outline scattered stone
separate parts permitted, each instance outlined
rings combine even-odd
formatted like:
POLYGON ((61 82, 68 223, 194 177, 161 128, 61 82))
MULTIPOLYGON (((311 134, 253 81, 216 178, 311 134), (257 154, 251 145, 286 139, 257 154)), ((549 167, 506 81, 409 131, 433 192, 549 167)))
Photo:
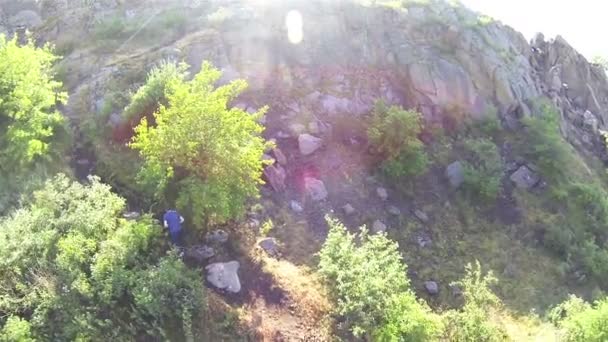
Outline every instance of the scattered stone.
POLYGON ((540 179, 539 175, 531 170, 526 166, 524 165, 520 167, 519 166, 518 170, 513 173, 509 178, 515 183, 518 188, 526 189, 530 189, 538 183, 540 179))
POLYGON ((141 215, 139 212, 131 211, 132 212, 127 212, 123 214, 123 218, 124 218, 128 220, 135 220, 141 217, 141 215))
POLYGON ((463 295, 462 290, 457 284, 451 284, 450 287, 452 294, 455 297, 459 297, 463 295))
POLYGON ((418 219, 423 223, 427 223, 429 220, 428 215, 422 211, 418 209, 414 210, 414 216, 418 219))
POLYGON ((291 210, 297 213, 299 213, 303 212, 303 208, 300 203, 294 200, 293 199, 290 203, 290 206, 291 210))
POLYGON ((277 192, 281 192, 285 190, 285 185, 286 173, 284 168, 280 165, 269 165, 264 170, 264 174, 269 183, 273 189, 273 190, 277 192))
POLYGON ((595 115, 588 110, 584 112, 583 117, 583 128, 591 132, 597 132, 598 128, 598 121, 595 115))
POLYGON ((312 154, 322 146, 322 139, 316 137, 308 134, 300 134, 298 138, 299 149, 301 154, 306 156, 312 154))
POLYGON ((287 164, 287 159, 283 152, 277 147, 272 151, 275 158, 278 163, 283 166, 287 164))
POLYGON ((186 256, 194 259, 198 262, 201 263, 208 259, 213 258, 211 257, 215 256, 215 252, 214 248, 207 245, 195 245, 197 246, 193 246, 187 250, 186 255, 186 256))
POLYGON ((275 239, 273 238, 264 238, 258 242, 258 246, 271 256, 275 256, 279 255, 279 247, 275 239))
POLYGON ((400 209, 395 206, 391 205, 387 207, 387 212, 392 215, 397 216, 401 215, 401 213, 400 209))
POLYGON ((313 134, 319 134, 320 132, 319 123, 318 125, 317 121, 311 121, 308 125, 308 131, 313 134))
POLYGON ((260 225, 260 221, 258 219, 252 218, 247 222, 247 227, 250 229, 255 229, 259 227, 260 225))
POLYGON ((419 246, 419 247, 423 248, 432 244, 432 240, 430 234, 429 234, 425 232, 421 232, 423 233, 419 233, 416 237, 416 241, 419 246))
POLYGON ((304 178, 304 184, 305 190, 308 195, 312 200, 317 201, 321 201, 327 198, 328 194, 324 184, 321 180, 315 178, 309 177, 304 178))
POLYGON ((279 139, 287 139, 291 137, 290 135, 282 131, 278 131, 276 134, 276 137, 279 139))
POLYGON ((376 233, 381 233, 386 231, 387 230, 387 226, 382 222, 379 220, 375 220, 372 226, 372 232, 378 234, 376 233))
POLYGON ((355 208, 350 204, 348 203, 342 207, 342 209, 345 214, 345 215, 349 216, 355 213, 355 208))
POLYGON ((431 295, 436 295, 439 293, 439 289, 438 284, 434 281, 425 281, 424 284, 425 290, 431 295))
POLYGON ((218 229, 210 232, 206 235, 206 241, 210 243, 216 243, 221 244, 227 242, 228 238, 228 233, 222 230, 218 229))
POLYGON ((462 164, 458 161, 451 163, 446 169, 446 176, 449 180, 450 184, 453 188, 457 188, 461 186, 464 181, 464 170, 462 164))
POLYGON ((379 198, 384 201, 386 201, 388 198, 388 193, 386 189, 382 187, 378 187, 376 190, 376 193, 379 198))
POLYGON ((289 125, 289 129, 294 136, 298 136, 305 133, 306 129, 306 128, 303 124, 297 123, 293 123, 289 125))
POLYGON ((224 263, 214 263, 206 266, 207 274, 207 281, 217 288, 233 293, 238 293, 241 289, 241 284, 238 275, 239 263, 237 260, 224 263))

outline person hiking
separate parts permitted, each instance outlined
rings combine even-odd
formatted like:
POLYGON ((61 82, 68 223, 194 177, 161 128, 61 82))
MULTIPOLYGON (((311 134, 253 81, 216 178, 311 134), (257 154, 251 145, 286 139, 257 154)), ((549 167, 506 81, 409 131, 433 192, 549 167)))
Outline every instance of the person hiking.
POLYGON ((184 218, 175 210, 167 210, 164 215, 163 218, 164 223, 164 227, 168 229, 171 240, 176 247, 181 247, 182 243, 181 239, 181 235, 182 229, 181 225, 184 221, 184 218))

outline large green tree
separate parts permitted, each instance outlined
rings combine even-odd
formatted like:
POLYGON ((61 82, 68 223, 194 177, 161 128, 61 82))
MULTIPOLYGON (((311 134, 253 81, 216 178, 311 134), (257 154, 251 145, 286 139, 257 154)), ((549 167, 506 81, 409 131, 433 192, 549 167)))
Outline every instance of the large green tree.
POLYGON ((136 221, 129 221, 120 217, 125 205, 124 200, 111 192, 109 188, 93 178, 88 186, 69 181, 65 176, 58 176, 35 194, 31 203, 0 222, 0 336, 31 336, 37 340, 130 340, 154 336, 179 339, 190 333, 191 324, 200 312, 203 299, 202 281, 196 273, 189 270, 173 252, 166 253, 161 227, 149 217, 136 221))
POLYGON ((61 83, 53 80, 52 66, 57 58, 48 47, 38 48, 31 41, 24 45, 19 45, 16 39, 7 40, 5 36, 0 35, 0 212, 4 211, 17 193, 24 190, 25 186, 38 177, 41 165, 49 164, 62 159, 58 141, 58 132, 65 132, 64 120, 55 107, 66 100, 66 94, 61 91, 61 83))
MULTIPOLYGON (((174 204, 198 226, 224 222, 243 213, 246 199, 257 195, 262 173, 262 156, 267 144, 261 135, 264 127, 255 120, 265 113, 266 107, 252 115, 236 107, 229 108, 229 103, 247 87, 246 81, 238 80, 217 88, 214 84, 222 73, 207 63, 203 63, 201 71, 189 82, 180 77, 173 77, 163 86, 166 102, 154 114, 153 120, 144 117, 136 128, 131 147, 138 150, 144 161, 139 180, 149 189, 153 189, 158 200, 168 205, 174 204), (177 197, 171 198, 175 192, 177 197)), ((156 82, 156 78, 150 77, 149 82, 156 82)), ((152 76, 165 73, 157 71, 152 76)), ((170 64, 163 65, 166 69, 170 64)))
POLYGON ((431 312, 427 305, 418 301, 410 288, 409 280, 406 276, 406 266, 402 261, 397 244, 389 239, 383 234, 370 235, 364 227, 359 234, 350 234, 338 220, 328 218, 330 229, 328 237, 319 254, 320 258, 319 268, 321 274, 327 282, 332 297, 336 304, 335 313, 344 319, 346 327, 356 336, 365 336, 380 341, 426 341, 436 339, 441 330, 439 318, 431 312))

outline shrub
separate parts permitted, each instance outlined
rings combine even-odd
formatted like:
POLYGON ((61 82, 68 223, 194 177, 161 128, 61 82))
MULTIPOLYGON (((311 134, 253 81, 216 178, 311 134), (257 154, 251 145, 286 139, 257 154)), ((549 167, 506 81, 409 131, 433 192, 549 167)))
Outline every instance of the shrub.
POLYGON ((497 281, 490 271, 484 276, 478 261, 475 265, 469 264, 465 267, 466 274, 462 280, 453 284, 460 287, 463 292, 465 303, 462 309, 457 311, 453 310, 448 311, 444 316, 446 327, 446 340, 458 342, 479 341, 504 341, 506 338, 506 332, 499 326, 491 322, 490 315, 500 304, 499 300, 491 290, 489 286, 497 281))
POLYGON ((421 114, 417 112, 409 110, 405 110, 396 106, 387 107, 382 101, 376 102, 373 112, 370 125, 368 129, 368 137, 371 144, 374 149, 383 155, 385 159, 382 168, 389 176, 394 177, 416 176, 425 172, 427 168, 428 160, 427 156, 424 150, 424 143, 417 137, 421 134, 423 126, 421 114))
POLYGON ((148 216, 139 221, 128 221, 120 217, 126 205, 123 199, 111 193, 109 188, 93 177, 89 185, 73 184, 64 175, 46 183, 42 190, 36 192, 31 203, 0 222, 0 289, 0 312, 13 318, 0 322, 4 327, 1 334, 31 335, 35 340, 129 340, 164 336, 185 318, 200 317, 203 291, 199 276, 188 269, 174 253, 165 255, 165 246, 161 237, 163 229, 148 216))
MULTIPOLYGON (((252 116, 239 108, 228 108, 228 104, 247 87, 246 82, 241 80, 216 88, 214 84, 222 73, 207 63, 203 63, 201 70, 192 81, 187 82, 177 77, 170 82, 171 86, 165 88, 166 105, 161 105, 152 120, 143 119, 136 128, 131 147, 139 152, 145 163, 140 173, 140 182, 155 193, 157 200, 173 203, 193 221, 195 227, 225 222, 244 213, 247 198, 258 196, 258 187, 262 182, 262 156, 268 145, 261 136, 264 127, 255 121, 266 111, 265 106, 252 116), (177 193, 177 198, 171 198, 173 193, 177 193)), ((153 88, 149 85, 153 78, 143 87, 153 88)))
POLYGON ((555 308, 549 313, 549 317, 560 330, 560 340, 568 342, 598 342, 608 340, 608 309, 608 299, 601 300, 592 305, 573 295, 569 299, 555 308))
POLYGON ((435 338, 440 328, 440 323, 425 304, 418 302, 409 287, 409 281, 406 277, 406 266, 402 261, 398 251, 398 246, 383 234, 369 235, 366 229, 362 228, 360 233, 356 235, 348 233, 343 225, 336 220, 327 218, 330 229, 328 237, 319 254, 320 258, 319 266, 320 272, 327 282, 332 297, 336 305, 335 313, 345 319, 345 326, 356 336, 376 336, 377 340, 396 341, 424 341, 435 338))
POLYGON ((496 146, 492 141, 480 138, 478 139, 469 139, 465 141, 464 146, 468 156, 467 161, 463 163, 464 173, 464 188, 470 195, 475 196, 483 200, 488 200, 495 199, 499 192, 502 173, 502 162, 496 146))

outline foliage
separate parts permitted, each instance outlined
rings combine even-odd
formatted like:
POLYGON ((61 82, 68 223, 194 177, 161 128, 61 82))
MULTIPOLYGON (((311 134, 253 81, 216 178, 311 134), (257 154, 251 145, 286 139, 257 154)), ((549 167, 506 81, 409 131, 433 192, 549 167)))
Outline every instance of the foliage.
POLYGON ((36 340, 32 338, 31 328, 31 324, 27 321, 16 316, 10 316, 6 321, 5 325, 0 331, 0 341, 13 342, 11 341, 26 342, 33 342, 36 340))
POLYGON ((598 342, 608 340, 608 309, 608 299, 601 300, 592 305, 573 295, 570 298, 552 310, 549 314, 550 320, 560 328, 560 340, 568 342, 598 342))
POLYGON ((269 219, 264 222, 263 223, 260 229, 260 232, 262 236, 268 236, 268 235, 274 228, 274 224, 272 220, 273 219, 269 219))
POLYGON ((492 323, 490 319, 490 313, 501 303, 489 287, 497 281, 490 271, 484 276, 478 261, 474 266, 468 263, 465 268, 466 273, 465 276, 461 281, 453 283, 452 286, 459 286, 462 290, 464 297, 465 303, 462 309, 458 311, 451 310, 446 313, 444 318, 446 323, 446 339, 450 341, 460 342, 495 341, 504 341, 506 334, 502 328, 492 323))
POLYGON ((26 334, 28 321, 33 338, 45 340, 132 340, 136 337, 153 336, 166 336, 168 325, 177 318, 198 316, 202 302, 202 286, 197 274, 188 270, 173 252, 165 256, 161 227, 148 216, 139 221, 128 221, 119 217, 126 206, 123 199, 111 193, 109 188, 92 177, 89 186, 71 182, 64 176, 58 176, 35 194, 31 203, 0 222, 0 289, 0 315, 18 317, 24 322, 18 322, 16 318, 0 322, 4 327, 3 333, 26 334))
POLYGON ((368 129, 368 137, 372 147, 384 156, 385 160, 382 166, 384 171, 391 177, 417 176, 425 172, 427 168, 428 160, 423 143, 418 137, 423 129, 422 117, 420 113, 410 110, 403 110, 401 107, 393 106, 388 107, 381 101, 376 102, 373 112, 370 125, 368 129))
POLYGON ((44 178, 48 169, 52 169, 62 157, 62 152, 67 143, 68 137, 63 118, 55 107, 66 101, 66 94, 61 91, 61 83, 53 80, 52 65, 57 59, 48 47, 37 48, 31 40, 24 45, 19 45, 16 39, 8 40, 0 34, 0 213, 4 212, 9 206, 16 202, 20 193, 26 193, 44 178))
POLYGON ((252 116, 239 108, 228 108, 228 104, 247 87, 246 81, 238 80, 217 88, 213 85, 222 73, 207 63, 203 63, 202 70, 189 82, 175 78, 171 83, 170 91, 166 93, 167 105, 161 105, 158 111, 154 113, 154 124, 144 118, 135 129, 136 134, 129 146, 138 151, 144 160, 144 166, 140 173, 140 181, 154 192, 158 201, 175 201, 177 207, 189 217, 196 226, 223 222, 243 214, 245 200, 258 194, 258 186, 261 182, 262 156, 267 144, 261 136, 264 127, 255 121, 266 111, 265 106, 252 116), (176 199, 168 198, 174 191, 178 194, 176 199))
POLYGON ((345 227, 335 219, 327 218, 330 229, 328 237, 319 254, 320 258, 319 266, 320 272, 327 282, 332 297, 336 304, 335 313, 345 319, 345 326, 356 336, 375 336, 379 339, 389 341, 424 341, 434 338, 440 329, 439 322, 425 304, 418 302, 409 288, 409 281, 406 277, 406 266, 402 261, 398 251, 398 246, 383 234, 369 235, 366 229, 362 228, 360 233, 356 235, 348 233, 345 227))
POLYGON ((153 113, 158 109, 160 105, 167 105, 167 95, 171 93, 174 85, 184 81, 187 75, 187 70, 188 66, 185 64, 178 64, 166 61, 163 61, 159 66, 152 69, 148 76, 146 83, 138 89, 136 93, 132 95, 130 102, 124 110, 122 115, 128 120, 135 119, 140 120, 144 115, 153 113))
POLYGON ((464 176, 464 188, 470 194, 484 200, 488 200, 495 199, 500 189, 500 184, 502 173, 502 162, 496 146, 492 141, 482 138, 477 139, 467 139, 464 143, 465 149, 469 156, 468 160, 463 162, 464 176))

